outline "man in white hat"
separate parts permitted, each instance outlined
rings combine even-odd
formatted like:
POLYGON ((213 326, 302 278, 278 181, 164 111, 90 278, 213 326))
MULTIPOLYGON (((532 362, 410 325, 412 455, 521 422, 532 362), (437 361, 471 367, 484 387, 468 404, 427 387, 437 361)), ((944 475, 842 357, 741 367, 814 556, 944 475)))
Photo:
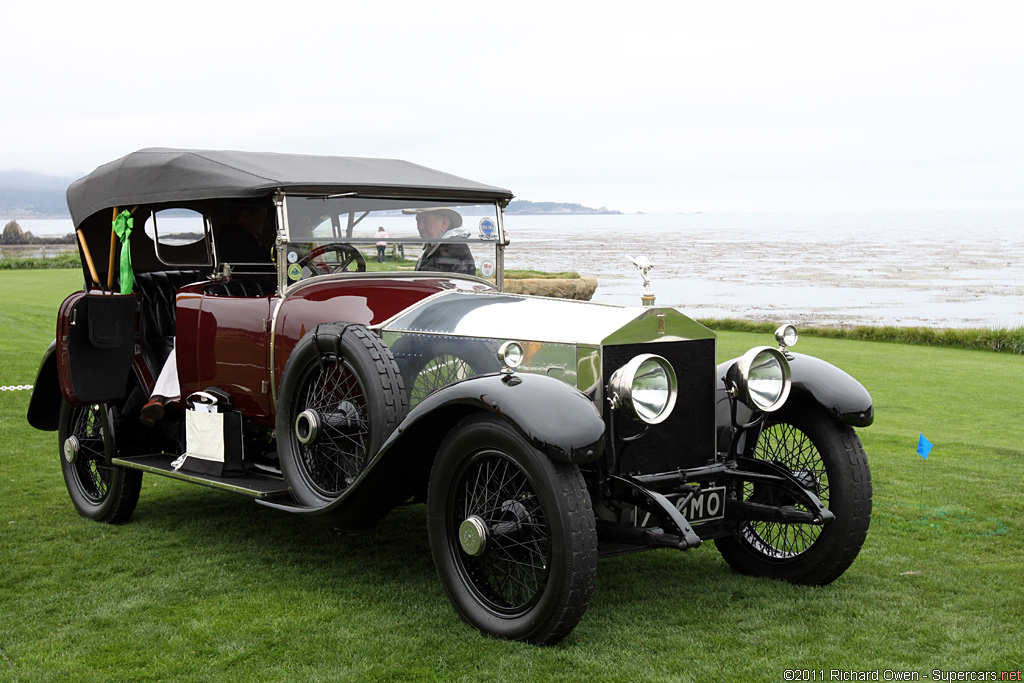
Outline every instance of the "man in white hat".
POLYGON ((452 272, 470 275, 476 275, 475 263, 468 244, 444 242, 454 238, 470 238, 470 230, 463 226, 462 216, 455 210, 445 207, 424 209, 404 210, 403 213, 415 215, 420 236, 428 240, 416 265, 417 271, 429 271, 452 272))

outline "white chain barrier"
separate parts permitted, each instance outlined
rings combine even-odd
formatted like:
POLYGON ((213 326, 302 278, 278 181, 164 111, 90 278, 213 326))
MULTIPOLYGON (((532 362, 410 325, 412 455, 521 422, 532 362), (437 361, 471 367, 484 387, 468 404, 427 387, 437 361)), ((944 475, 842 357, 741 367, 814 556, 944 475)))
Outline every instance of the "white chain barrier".
POLYGON ((0 386, 0 391, 10 391, 29 390, 33 388, 33 385, 12 385, 10 386, 0 386))

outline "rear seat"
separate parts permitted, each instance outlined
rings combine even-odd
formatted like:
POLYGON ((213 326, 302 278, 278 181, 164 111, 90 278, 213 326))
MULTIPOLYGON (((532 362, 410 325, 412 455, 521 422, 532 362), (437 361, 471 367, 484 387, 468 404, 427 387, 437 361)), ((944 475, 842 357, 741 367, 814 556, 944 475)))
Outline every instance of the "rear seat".
POLYGON ((185 285, 205 280, 208 276, 208 272, 195 269, 185 270, 136 273, 133 291, 141 296, 140 316, 141 338, 140 346, 142 355, 154 377, 158 375, 174 344, 175 324, 175 301, 177 290, 185 285))
MULTIPOLYGON (((154 378, 159 374, 174 344, 177 290, 186 285, 207 280, 209 272, 197 269, 174 271, 156 271, 135 274, 134 293, 141 295, 140 323, 141 329, 141 354, 154 378)), ((204 294, 215 296, 238 297, 263 297, 275 295, 277 287, 276 276, 259 276, 255 277, 237 277, 227 281, 210 282, 203 287, 204 294)))

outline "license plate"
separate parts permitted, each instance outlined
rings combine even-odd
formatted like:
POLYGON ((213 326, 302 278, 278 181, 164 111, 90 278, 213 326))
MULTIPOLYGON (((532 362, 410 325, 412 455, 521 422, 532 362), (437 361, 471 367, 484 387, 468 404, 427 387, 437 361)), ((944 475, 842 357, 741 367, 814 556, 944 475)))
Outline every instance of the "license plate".
POLYGON ((724 518, 725 498, 725 487, 710 487, 701 490, 691 499, 688 505, 684 506, 685 496, 680 496, 675 503, 677 507, 691 525, 699 524, 724 518))
MULTIPOLYGON (((665 496, 683 515, 691 526, 724 518, 725 487, 711 487, 699 490, 687 506, 682 506, 686 496, 680 494, 669 494, 665 496)), ((639 527, 647 527, 656 523, 653 517, 650 513, 638 508, 633 508, 633 524, 639 527)))

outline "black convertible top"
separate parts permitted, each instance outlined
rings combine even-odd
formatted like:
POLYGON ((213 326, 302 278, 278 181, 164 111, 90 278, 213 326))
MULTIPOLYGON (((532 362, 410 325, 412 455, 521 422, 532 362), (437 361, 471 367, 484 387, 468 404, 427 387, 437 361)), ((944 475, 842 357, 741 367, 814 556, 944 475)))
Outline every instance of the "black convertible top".
POLYGON ((278 189, 317 192, 372 192, 376 194, 412 194, 424 198, 443 198, 508 202, 513 196, 509 190, 484 184, 401 160, 213 150, 146 148, 103 165, 70 185, 67 192, 68 205, 76 228, 93 213, 116 206, 126 208, 141 204, 168 203, 223 198, 249 198, 269 195, 278 189))

